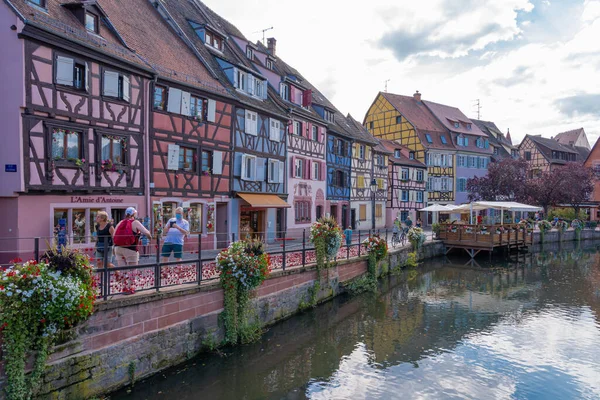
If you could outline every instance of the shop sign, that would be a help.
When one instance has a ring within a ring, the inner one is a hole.
[[[71,202],[74,203],[109,203],[116,204],[125,202],[123,198],[113,197],[105,197],[103,196],[93,197],[71,196]]]

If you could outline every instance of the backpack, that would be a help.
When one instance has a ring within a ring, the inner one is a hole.
[[[133,220],[128,219],[123,221],[117,227],[114,234],[114,239],[113,241],[115,246],[121,246],[126,247],[136,245],[137,239],[133,232],[132,227]]]

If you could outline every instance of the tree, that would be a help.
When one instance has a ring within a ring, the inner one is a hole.
[[[534,177],[528,178],[524,183],[526,202],[542,207],[544,211],[544,215],[548,216],[548,208],[557,204],[563,199],[562,178],[561,173],[545,171]]]
[[[594,188],[594,184],[593,182],[594,176],[593,171],[589,168],[585,167],[580,163],[570,162],[558,169],[559,179],[561,179],[561,188],[563,193],[560,202],[571,206],[574,210],[577,217],[578,215],[582,204],[589,200]]]
[[[483,177],[476,177],[472,178],[467,181],[467,190],[469,193],[469,200],[474,201],[481,200],[485,201],[512,200],[523,201],[526,197],[526,189],[524,185],[527,179],[527,171],[528,165],[526,161],[521,159],[517,160],[511,158],[507,158],[499,162],[493,163],[489,165],[487,175]]]

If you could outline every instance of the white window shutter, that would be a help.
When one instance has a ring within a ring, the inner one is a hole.
[[[267,95],[268,89],[268,85],[267,81],[263,81],[261,82],[262,88],[262,98],[266,100],[268,96]]]
[[[284,181],[284,172],[285,164],[283,161],[279,161],[279,167],[278,172],[279,176],[278,177],[278,183],[283,183]]]
[[[209,98],[208,102],[207,113],[207,120],[210,122],[215,122],[216,120],[216,101]]]
[[[118,97],[119,74],[117,72],[109,71],[104,71],[103,91],[103,95],[113,97]]]
[[[245,154],[244,153],[241,157],[241,179],[243,180],[247,180],[246,175],[247,177],[246,168],[246,163],[248,156]]]
[[[250,94],[254,95],[255,93],[255,78],[253,75],[249,74],[248,76],[247,83],[247,92]]]
[[[181,110],[181,106],[182,92],[180,89],[173,88],[169,88],[168,99],[168,106],[167,111],[170,112],[179,114]]]
[[[66,57],[58,56],[56,66],[56,83],[63,85],[73,86],[74,82],[74,60]]]
[[[189,92],[183,91],[181,93],[181,101],[180,114],[188,116],[191,116],[191,95]]]
[[[217,175],[221,175],[222,174],[223,166],[223,152],[219,151],[214,151],[213,154],[213,162],[212,173]]]
[[[85,86],[86,92],[89,92],[89,77],[91,73],[89,66],[89,65],[86,61],[85,64],[85,72],[84,70],[85,77],[84,75]]]
[[[250,134],[251,132],[251,115],[250,111],[246,110],[245,113],[245,132],[246,134]]]
[[[130,101],[130,81],[128,76],[123,76],[123,100],[124,100],[128,102]]]
[[[277,120],[271,118],[270,121],[270,130],[269,134],[270,136],[270,140],[278,142],[280,142],[280,122]]]
[[[238,76],[238,70],[237,68],[233,68],[233,84],[235,88],[237,88],[239,87]]]

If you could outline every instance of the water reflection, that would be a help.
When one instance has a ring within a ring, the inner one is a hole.
[[[382,282],[380,294],[336,300],[271,328],[261,342],[229,351],[227,357],[212,355],[202,356],[183,366],[136,385],[129,395],[124,390],[111,397],[143,399],[167,398],[188,399],[202,398],[217,399],[294,399],[497,398],[600,398],[600,253],[593,242],[575,246],[559,245],[546,247],[544,252],[514,256],[505,261],[491,260],[472,267],[466,259],[437,260],[426,264],[416,276],[409,280],[408,273]]]

